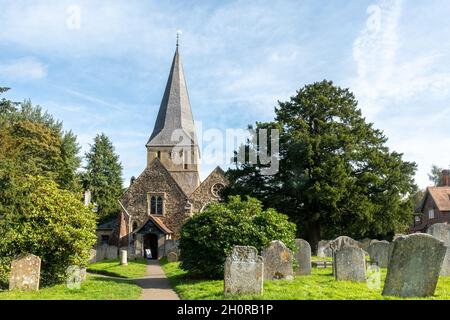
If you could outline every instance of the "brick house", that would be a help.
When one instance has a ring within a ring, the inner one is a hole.
[[[427,228],[433,224],[438,223],[450,223],[450,185],[449,170],[444,170],[442,174],[442,184],[439,186],[427,188],[421,203],[418,208],[417,207],[413,225],[410,229],[411,232],[426,232]]]
[[[200,155],[194,122],[178,46],[175,53],[166,86],[153,131],[146,145],[147,153],[147,166],[137,178],[132,178],[130,185],[119,200],[122,210],[117,219],[99,226],[97,230],[97,245],[112,245],[123,248],[128,248],[129,254],[135,256],[144,256],[149,249],[153,258],[161,258],[179,237],[181,228],[185,221],[204,208],[209,203],[219,201],[219,192],[228,182],[222,170],[219,166],[202,182],[199,176],[200,167],[199,160]]]

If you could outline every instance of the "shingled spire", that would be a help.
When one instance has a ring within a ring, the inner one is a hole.
[[[173,135],[175,131],[181,129],[187,142],[189,139],[192,144],[197,145],[197,142],[194,123],[184,74],[178,44],[176,49],[162,101],[159,110],[153,132],[146,146],[173,146],[180,140],[173,141]],[[180,136],[176,134],[177,138]]]
[[[159,110],[153,132],[147,144],[147,165],[151,166],[156,157],[162,163],[185,193],[187,195],[191,194],[198,186],[200,182],[199,173],[199,150],[193,118],[184,74],[179,51],[178,40],[177,36],[177,45],[165,90]]]

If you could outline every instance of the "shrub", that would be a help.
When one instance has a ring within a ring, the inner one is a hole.
[[[71,265],[86,266],[89,258],[89,252],[96,240],[95,232],[96,226],[96,215],[91,210],[87,209],[74,193],[59,189],[56,183],[45,178],[40,177],[26,176],[26,178],[21,178],[14,187],[14,194],[12,195],[13,203],[9,203],[8,210],[3,211],[3,217],[0,217],[0,230],[1,234],[0,243],[0,280],[5,286],[10,262],[14,256],[23,253],[31,253],[41,258],[41,283],[45,285],[65,280],[65,269]]]
[[[290,249],[295,250],[295,239],[296,225],[288,221],[288,217],[272,209],[263,210],[261,202],[256,199],[248,197],[246,201],[242,201],[239,196],[230,196],[227,203],[217,203],[209,205],[204,211],[195,215],[184,224],[181,233],[180,245],[182,259],[181,268],[188,271],[190,275],[211,278],[223,278],[224,266],[226,256],[230,254],[234,245],[254,246],[260,251],[266,247],[272,240],[282,240]]]

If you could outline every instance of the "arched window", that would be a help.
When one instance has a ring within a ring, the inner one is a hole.
[[[150,213],[152,214],[156,214],[157,210],[157,204],[156,197],[154,196],[151,197],[150,208]]]
[[[161,196],[160,195],[157,199],[157,203],[156,214],[162,215],[163,213],[163,200]]]

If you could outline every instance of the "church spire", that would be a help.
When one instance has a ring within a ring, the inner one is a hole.
[[[177,44],[168,79],[153,131],[146,147],[153,146],[174,146],[179,141],[173,141],[172,134],[176,132],[177,139],[179,136],[178,132],[182,132],[185,136],[184,138],[191,141],[191,144],[197,145],[194,122],[187,89],[179,48],[179,36],[180,32],[177,32]]]

